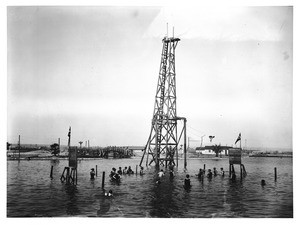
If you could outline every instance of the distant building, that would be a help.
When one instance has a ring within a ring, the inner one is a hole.
[[[199,147],[196,148],[196,153],[199,155],[216,155],[215,151],[213,150],[216,146],[216,145],[215,146],[211,146]],[[220,150],[219,155],[223,155],[227,156],[228,154],[228,149],[232,148],[233,147],[225,146],[217,146],[219,148]]]
[[[215,155],[215,152],[214,151],[210,149],[207,149],[203,148],[205,149],[200,149],[196,148],[196,153],[202,155],[200,154],[207,155]]]

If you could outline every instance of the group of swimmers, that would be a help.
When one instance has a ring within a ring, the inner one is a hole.
[[[208,171],[206,177],[208,178],[212,178],[213,176],[215,177],[219,175],[221,175],[223,177],[225,176],[225,172],[222,167],[221,169],[220,167],[220,174],[214,166],[213,171],[210,170],[212,169],[208,169]],[[205,170],[203,169],[199,169],[199,170],[198,174],[195,175],[199,177],[198,178],[202,180],[204,178],[205,174]]]
[[[185,179],[184,182],[184,188],[188,189],[189,188],[191,187],[190,177],[189,174],[187,174]],[[157,175],[158,175],[157,179],[156,184],[160,184],[161,183],[161,179],[165,174],[162,168],[158,173]],[[174,172],[172,167],[171,166],[169,173],[170,180],[171,179],[175,178],[174,177]]]
[[[122,167],[119,167],[118,171],[117,169],[113,167],[110,173],[109,177],[110,177],[112,181],[119,181],[122,175],[129,175],[134,174],[134,172],[131,167],[130,165],[128,168],[126,166],[122,171]],[[93,167],[90,172],[90,179],[93,180],[95,179],[95,171]],[[144,168],[142,167],[140,167],[140,175],[144,175]]]
[[[116,168],[112,168],[112,170],[109,175],[112,181],[118,181],[120,180],[122,175],[129,175],[134,174],[134,172],[131,167],[130,165],[128,168],[126,167],[124,167],[123,171],[122,168],[123,167],[119,167],[118,171],[117,172]]]

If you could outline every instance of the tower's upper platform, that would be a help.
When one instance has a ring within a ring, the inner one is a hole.
[[[172,42],[176,42],[181,40],[179,38],[169,37],[164,37],[162,41],[167,43]]]

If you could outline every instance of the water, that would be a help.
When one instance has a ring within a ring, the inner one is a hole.
[[[123,176],[120,185],[108,181],[108,175],[112,167],[117,167],[131,166],[134,170],[140,159],[83,159],[78,164],[78,186],[67,185],[59,180],[64,168],[68,164],[67,160],[52,161],[48,160],[12,161],[7,161],[7,217],[72,217],[76,216],[85,217],[127,217],[132,218],[143,217],[205,218],[233,218],[237,217],[256,218],[266,217],[277,218],[293,218],[293,191],[292,158],[242,158],[248,174],[242,181],[239,176],[239,166],[235,164],[235,170],[238,171],[237,182],[229,181],[228,174],[229,167],[227,159],[223,159],[188,159],[188,171],[184,172],[182,167],[183,161],[179,160],[180,167],[175,171],[175,178],[171,182],[168,172],[163,178],[161,184],[156,184],[156,173],[153,167],[146,169],[144,176],[137,175]],[[215,167],[219,170],[222,166],[226,173],[224,179],[220,176],[214,177],[210,181],[206,178],[201,183],[195,175],[205,163],[207,169]],[[104,197],[101,187],[102,177],[102,171],[106,171],[105,190],[113,189],[114,194],[113,198]],[[190,190],[184,190],[183,184],[186,173],[190,174],[192,187]],[[98,175],[94,181],[89,180],[90,169],[98,165]],[[277,167],[277,182],[274,181],[274,167]],[[49,177],[52,164],[54,168],[52,181]],[[263,188],[260,184],[261,179],[265,179],[267,184]]]

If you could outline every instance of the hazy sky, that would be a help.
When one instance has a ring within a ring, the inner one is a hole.
[[[181,38],[176,50],[177,114],[187,118],[188,126],[188,136],[196,142],[190,142],[191,146],[200,146],[200,137],[204,135],[204,144],[209,144],[208,135],[215,135],[214,143],[232,145],[241,131],[243,143],[250,147],[292,147],[292,94],[293,78],[292,74],[293,58],[293,7],[202,7],[187,8],[143,7],[7,7],[8,35],[8,141],[16,143],[20,133],[22,143],[52,144],[60,137],[62,144],[67,144],[68,127],[72,126],[72,145],[78,145],[79,141],[90,140],[91,145],[145,145],[150,132],[162,45],[161,39],[167,34],[166,23],[170,23],[168,34],[172,36],[172,26],[175,26],[175,36]]]

